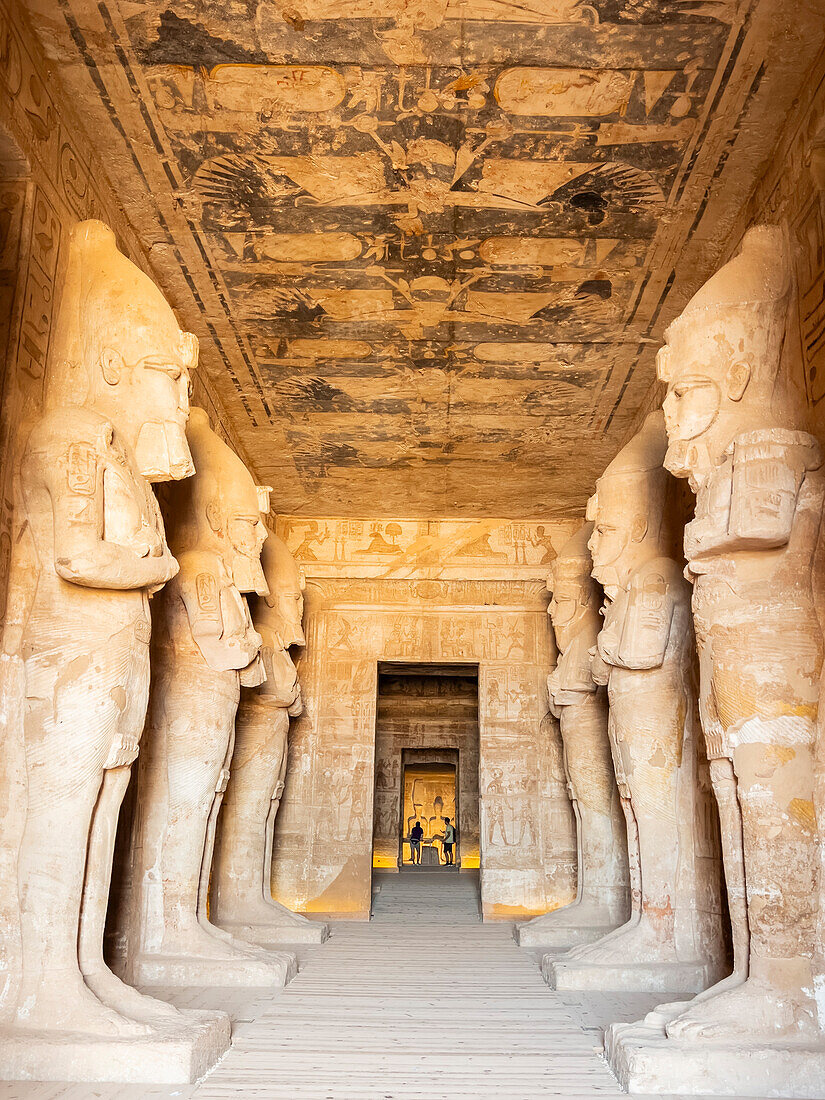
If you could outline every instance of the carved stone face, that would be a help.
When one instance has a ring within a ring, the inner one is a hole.
[[[268,588],[260,560],[261,552],[267,537],[267,531],[260,517],[256,500],[254,512],[248,512],[244,510],[231,511],[226,519],[226,534],[232,549],[231,566],[234,585],[242,592],[256,592],[261,595],[266,595]]]
[[[194,466],[186,438],[186,425],[189,413],[190,375],[183,356],[178,352],[150,355],[133,364],[126,363],[113,349],[105,349],[104,379],[118,388],[117,401],[124,411],[125,420],[133,422],[131,434],[136,458],[141,473],[151,482],[175,480],[191,476]],[[119,377],[115,383],[109,381],[116,373]]]
[[[279,536],[270,534],[263,551],[262,562],[270,592],[257,606],[255,620],[273,632],[279,645],[285,649],[295,645],[305,646],[305,638],[302,627],[303,607],[303,589],[301,573],[289,550]]]
[[[190,373],[197,365],[198,345],[195,336],[181,331],[171,308],[152,281],[118,250],[113,233],[101,223],[92,221],[75,226],[71,248],[76,272],[68,289],[86,323],[73,334],[70,354],[85,366],[93,405],[113,420],[131,444],[141,473],[151,483],[191,477],[195,469],[185,433],[189,410]]]
[[[737,354],[727,338],[716,332],[718,321],[699,316],[691,325],[672,326],[667,335],[668,342],[657,355],[657,374],[668,383],[668,391],[663,406],[668,442],[664,465],[675,476],[690,478],[694,485],[701,482],[716,463],[732,438],[738,431],[753,392],[749,387],[751,371],[748,363]],[[701,328],[703,320],[707,323],[703,332]]]
[[[572,631],[588,604],[591,584],[590,577],[582,573],[577,576],[566,571],[560,575],[556,574],[553,580],[552,597],[548,610],[552,621],[557,643],[562,650],[567,647]]]
[[[588,505],[588,518],[593,520],[593,530],[588,543],[593,563],[593,575],[603,586],[608,594],[614,597],[616,589],[621,588],[628,571],[628,551],[639,528],[638,519],[625,507],[621,506],[620,494],[610,493],[610,487],[603,480],[599,487],[599,493],[592,497]]]
[[[666,342],[657,356],[657,376],[669,386],[663,408],[668,441],[664,465],[675,476],[688,477],[695,491],[719,462],[733,439],[769,413],[773,389],[780,362],[791,279],[789,256],[783,233],[778,227],[757,227],[746,233],[740,253],[725,265],[692,298],[682,315],[671,324],[665,334]]]
[[[279,626],[279,634],[285,648],[295,645],[306,645],[302,622],[304,605],[302,592],[299,586],[295,585],[277,583],[275,588],[266,599],[266,603],[276,614]]]

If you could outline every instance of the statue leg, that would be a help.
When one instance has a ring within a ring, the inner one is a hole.
[[[742,832],[742,817],[737,794],[737,784],[732,763],[728,758],[710,759],[710,773],[720,817],[722,851],[733,945],[733,972],[689,1001],[674,1002],[659,1006],[646,1018],[648,1022],[661,1024],[678,1016],[683,1020],[701,1002],[742,984],[747,979],[750,939],[745,888],[745,869]]]
[[[168,721],[166,736],[169,816],[164,835],[161,860],[162,864],[164,908],[163,954],[226,959],[231,950],[200,914],[201,888],[208,834],[216,799],[216,792],[231,732],[234,705],[227,721],[215,720],[210,713],[200,724],[194,716]]]
[[[259,751],[247,757],[243,764],[233,771],[225,797],[213,886],[216,919],[220,922],[249,923],[272,921],[275,913],[264,897],[264,875],[265,855],[268,845],[266,832],[275,780],[272,757],[265,751]]]
[[[820,1037],[812,994],[811,957],[814,937],[816,840],[813,816],[813,731],[801,728],[810,725],[804,718],[754,719],[752,732],[747,721],[739,731],[733,762],[742,814],[742,836],[747,889],[747,910],[751,947],[747,978],[698,1004],[668,1025],[668,1035],[679,1039],[812,1041]],[[766,735],[775,723],[776,743],[767,742]]]
[[[79,950],[80,967],[86,984],[102,1002],[135,1019],[148,1024],[160,1024],[183,1020],[182,1014],[171,1005],[140,993],[116,977],[106,965],[103,954],[103,943],[117,825],[121,806],[129,782],[131,767],[127,765],[106,770],[92,819],[80,921]]]
[[[28,684],[29,697],[25,725],[28,794],[27,813],[18,866],[23,970],[16,1019],[21,1027],[50,1030],[56,1029],[109,1036],[140,1037],[151,1034],[150,1027],[129,1019],[99,1000],[83,981],[78,954],[81,903],[92,819],[103,781],[104,764],[118,720],[118,709],[103,675],[90,671],[61,684],[59,678],[29,670]]]
[[[621,925],[628,915],[625,820],[620,812],[612,759],[606,733],[604,711],[582,704],[566,708],[561,720],[562,735],[565,740],[565,765],[578,828],[579,869],[577,899],[574,903],[538,919],[541,927],[608,927]],[[635,814],[631,825],[636,834]]]
[[[593,944],[574,949],[569,956],[593,963],[608,963],[612,965],[684,961],[677,959],[674,938],[674,906],[678,904],[679,860],[683,845],[677,811],[679,772],[675,751],[677,735],[637,729],[627,735],[628,756],[633,766],[627,769],[627,782],[630,793],[629,808],[628,848],[631,853],[637,836],[638,865],[634,867],[631,859],[631,882],[635,876],[631,918],[625,925]]]

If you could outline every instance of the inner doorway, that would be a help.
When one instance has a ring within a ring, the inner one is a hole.
[[[460,867],[460,852],[455,852],[455,863],[448,864],[444,844],[447,836],[446,825],[451,822],[457,833],[459,797],[457,783],[458,749],[402,749],[402,809],[399,833],[399,864],[402,869],[417,867],[438,870]],[[419,841],[419,862],[413,862],[412,832],[417,826],[423,835]],[[447,756],[445,762],[435,759]]]
[[[439,664],[380,662],[376,714],[373,868],[377,871],[424,871],[448,873],[479,868],[479,772],[478,667],[473,664]],[[410,834],[417,820],[423,832],[420,867],[412,868]],[[456,829],[455,864],[448,867],[444,850],[447,817]]]

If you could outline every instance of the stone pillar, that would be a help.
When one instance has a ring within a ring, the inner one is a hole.
[[[117,250],[113,233],[99,221],[88,221],[73,228],[49,367],[45,412],[28,437],[20,469],[21,531],[12,568],[12,598],[20,609],[18,647],[24,675],[22,717],[26,795],[6,836],[20,835],[16,883],[3,884],[19,898],[19,938],[4,982],[0,1012],[5,1029],[0,1051],[0,1077],[45,1080],[190,1081],[201,1075],[229,1045],[228,1019],[222,1014],[182,1013],[123,984],[104,964],[102,946],[117,820],[145,720],[149,691],[150,596],[177,574],[179,568],[168,546],[151,483],[188,477],[194,470],[186,438],[189,372],[197,362],[196,338],[180,330],[170,308],[152,282]],[[11,752],[17,731],[9,729],[3,756]]]
[[[601,620],[599,613],[600,591],[591,574],[592,562],[587,543],[593,527],[588,522],[569,540],[552,566],[547,587],[554,594],[549,609],[559,650],[557,665],[547,680],[552,712],[559,719],[564,751],[564,764],[578,831],[578,888],[575,902],[517,927],[516,940],[523,946],[569,947],[597,940],[628,918],[628,874],[625,824],[615,780],[608,731],[608,705],[606,688],[593,680],[590,651],[596,646]]]
[[[675,558],[667,495],[669,476],[662,466],[667,441],[661,411],[649,416],[642,429],[606,469],[587,508],[595,527],[590,541],[594,576],[604,586],[607,602],[593,667],[594,679],[608,684],[611,739],[618,786],[627,820],[630,864],[634,877],[630,921],[594,944],[575,948],[560,959],[545,958],[544,970],[549,983],[560,989],[610,989],[697,992],[719,978],[724,967],[721,907],[714,862],[703,849],[695,716],[694,643],[690,612],[690,589]]]
[[[261,654],[267,678],[260,686],[243,690],[236,720],[235,744],[230,775],[221,813],[212,884],[212,914],[217,925],[256,944],[323,942],[329,933],[326,925],[296,914],[273,899],[271,891],[272,846],[275,823],[286,774],[289,719],[303,712],[300,684],[288,648],[306,644],[302,627],[303,603],[303,578],[287,547],[277,535],[269,533],[260,557],[270,594],[252,599],[253,625],[262,638]]]
[[[795,300],[790,250],[782,227],[758,227],[748,231],[739,254],[707,282],[668,330],[658,361],[659,376],[669,386],[664,408],[669,440],[665,466],[687,480],[696,494],[696,516],[684,531],[701,665],[701,716],[721,821],[735,953],[734,973],[691,1003],[661,1006],[642,1027],[616,1025],[610,1032],[611,1057],[622,1078],[636,1087],[700,1092],[797,1097],[820,1097],[825,1076],[825,1035],[816,993],[822,982],[821,956],[816,952],[817,866],[825,815],[817,719],[823,645],[812,580],[821,533],[825,480],[819,443],[802,428],[801,409],[783,386],[782,358],[793,347],[786,329]]]
[[[216,823],[228,778],[241,683],[252,687],[264,681],[260,654],[261,638],[254,629],[243,592],[268,593],[259,558],[267,531],[261,521],[257,488],[241,460],[212,432],[205,411],[193,408],[187,433],[197,472],[185,488],[169,496],[170,540],[181,569],[157,606],[153,652],[153,680],[145,748],[141,756],[132,872],[133,896],[127,933],[126,973],[137,983],[148,985],[238,985],[283,986],[296,970],[293,955],[271,953],[239,940],[211,923],[206,914]]]

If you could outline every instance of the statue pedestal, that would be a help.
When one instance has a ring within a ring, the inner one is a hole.
[[[583,926],[572,923],[568,926],[562,926],[558,921],[542,925],[542,917],[515,927],[514,936],[518,946],[532,948],[544,948],[555,951],[562,951],[576,946],[585,945],[598,941],[616,928],[616,923],[601,925]]]
[[[597,964],[579,960],[562,958],[557,955],[546,955],[542,961],[542,975],[550,988],[561,991],[608,991],[697,994],[707,988],[716,979],[716,969],[700,963],[665,963]]]
[[[793,1098],[797,1100],[821,1100],[825,1078],[825,1047],[815,1048],[748,1045],[744,1042],[718,1043],[669,1039],[661,1028],[640,1024],[613,1024],[605,1032],[605,1056],[624,1089],[635,1094],[665,1094],[725,1096],[769,1098]]]
[[[142,954],[136,959],[131,977],[133,984],[140,986],[161,986],[182,987],[197,986],[282,988],[297,974],[297,961],[294,955],[286,952],[273,952],[268,960],[241,957],[216,958]]]
[[[183,1084],[194,1083],[213,1067],[230,1046],[230,1021],[226,1013],[186,1010],[187,1023],[155,1028],[152,1035],[140,1039],[93,1036],[77,1032],[26,1031],[18,1028],[0,1029],[0,1080]]]
[[[330,934],[328,924],[296,918],[294,914],[289,914],[292,920],[274,910],[272,920],[250,923],[226,921],[221,921],[219,926],[240,939],[258,946],[267,947],[283,944],[319,944],[325,942]]]

